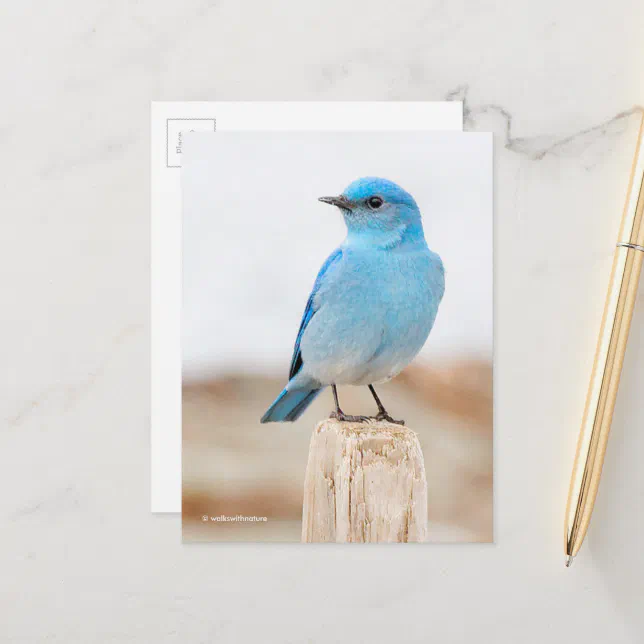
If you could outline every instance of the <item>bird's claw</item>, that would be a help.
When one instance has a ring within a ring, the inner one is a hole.
[[[391,417],[388,413],[384,412],[380,412],[375,418],[376,420],[381,421],[385,421],[390,423],[404,426],[406,421],[402,420],[396,420]]]
[[[333,411],[329,417],[336,420],[343,422],[359,422],[357,423],[370,422],[371,418],[367,416],[362,416],[360,415],[356,416],[344,414],[343,412]]]

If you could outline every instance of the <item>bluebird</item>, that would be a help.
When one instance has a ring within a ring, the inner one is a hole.
[[[386,382],[401,372],[420,351],[432,329],[444,291],[444,268],[440,257],[429,249],[425,240],[420,211],[412,196],[392,181],[371,176],[355,180],[338,197],[321,197],[319,201],[339,207],[347,228],[347,236],[341,245],[331,253],[319,271],[305,309],[296,339],[290,367],[288,384],[262,417],[261,423],[296,421],[324,388],[331,386],[336,409],[330,416],[339,420],[361,422],[373,418],[401,424],[388,414],[374,388],[374,384]],[[379,410],[376,416],[349,416],[340,409],[337,385],[367,385]]]

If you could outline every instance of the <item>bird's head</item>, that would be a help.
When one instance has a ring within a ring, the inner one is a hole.
[[[392,247],[404,241],[412,241],[417,238],[424,239],[423,235],[420,211],[413,197],[398,185],[386,179],[371,177],[365,177],[352,182],[338,197],[319,197],[320,201],[337,206],[343,214],[348,230],[348,241],[353,244]]]

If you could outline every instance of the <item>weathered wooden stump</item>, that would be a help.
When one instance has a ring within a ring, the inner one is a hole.
[[[422,451],[416,434],[409,428],[384,422],[354,423],[329,419],[319,423],[312,434],[304,486],[302,542],[424,542],[427,537],[427,485]]]

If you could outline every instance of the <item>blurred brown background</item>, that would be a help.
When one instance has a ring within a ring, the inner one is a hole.
[[[239,374],[183,384],[183,539],[189,541],[300,541],[303,483],[311,432],[318,421],[328,416],[333,407],[331,389],[322,393],[297,423],[261,425],[258,420],[285,384],[284,380],[264,376]],[[430,366],[422,360],[411,365],[393,381],[377,388],[383,402],[394,417],[405,419],[407,425],[418,433],[424,454],[428,485],[429,540],[433,542],[491,542],[493,538],[492,367],[488,362],[469,360]],[[343,409],[350,414],[375,414],[375,405],[366,387],[341,387],[339,393]],[[267,522],[229,523],[204,521],[203,516],[267,516]]]

